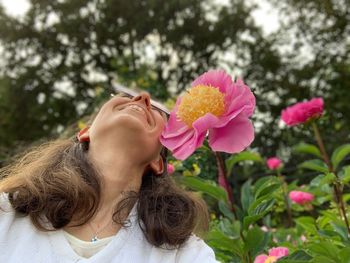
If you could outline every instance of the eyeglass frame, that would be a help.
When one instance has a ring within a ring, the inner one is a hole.
[[[126,95],[130,97],[131,98],[138,96],[141,91],[142,90],[137,90],[129,88],[118,83],[114,82],[112,82],[112,86],[113,90],[117,93],[121,93]],[[150,99],[151,106],[165,114],[167,119],[169,119],[170,115],[170,111],[163,105],[159,102],[152,99]],[[115,96],[115,94],[111,94],[111,96]]]

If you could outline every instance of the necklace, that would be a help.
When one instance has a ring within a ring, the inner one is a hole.
[[[90,241],[93,242],[95,242],[99,240],[98,235],[98,234],[104,230],[110,225],[110,220],[104,227],[97,231],[94,229],[90,221],[89,224],[89,225],[93,232],[93,235]]]

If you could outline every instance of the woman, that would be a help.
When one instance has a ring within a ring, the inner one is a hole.
[[[166,116],[151,105],[150,98],[146,92],[132,98],[115,96],[103,105],[89,128],[81,131],[75,140],[59,140],[42,146],[26,155],[14,164],[1,170],[0,194],[0,262],[101,262],[216,262],[213,251],[200,239],[191,233],[202,228],[206,225],[200,223],[202,218],[207,223],[207,211],[203,202],[176,186],[166,172],[165,151],[158,140],[166,122]]]

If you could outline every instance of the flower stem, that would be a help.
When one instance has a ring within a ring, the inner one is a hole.
[[[312,121],[312,125],[314,132],[316,140],[318,144],[319,148],[321,152],[322,157],[327,165],[330,171],[333,172],[333,167],[329,159],[329,157],[326,151],[321,135],[317,125],[315,121]]]
[[[277,176],[280,180],[281,181],[283,194],[286,206],[288,218],[288,227],[292,227],[293,226],[292,213],[291,209],[290,204],[287,193],[287,185],[284,179],[279,170],[276,170]]]
[[[221,180],[222,184],[224,184],[220,186],[224,187],[228,195],[228,200],[231,206],[231,211],[232,211],[234,215],[236,220],[238,220],[238,216],[235,208],[233,198],[232,189],[227,179],[226,175],[226,171],[224,161],[220,153],[218,152],[214,152],[216,159],[218,171],[218,179]],[[252,258],[250,252],[248,252],[248,262],[246,263],[252,263]],[[243,242],[244,244],[245,242],[245,238],[242,232],[242,230],[240,230],[240,236]],[[243,261],[246,262],[246,258],[244,255]]]
[[[231,209],[234,214],[236,219],[238,219],[234,205],[233,195],[232,193],[232,189],[227,179],[226,175],[226,171],[224,162],[222,157],[220,153],[218,152],[214,152],[216,159],[218,171],[218,177],[219,183],[221,180],[221,184],[220,184],[226,191],[228,195],[228,200],[231,206]]]
[[[349,221],[347,217],[345,205],[343,198],[342,186],[339,180],[338,176],[335,172],[331,162],[324,146],[324,144],[319,130],[317,125],[315,121],[314,122],[313,120],[312,125],[319,148],[323,159],[327,165],[330,172],[334,174],[336,178],[336,180],[333,186],[334,190],[335,200],[339,210],[341,216],[344,221],[348,231],[348,234],[350,234],[350,230]]]

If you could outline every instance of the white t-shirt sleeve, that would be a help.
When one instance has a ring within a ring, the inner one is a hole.
[[[0,248],[1,248],[5,247],[8,233],[15,219],[15,212],[12,208],[10,204],[7,195],[8,194],[0,193]]]
[[[176,263],[185,263],[189,262],[194,263],[216,263],[220,262],[215,259],[215,255],[213,249],[208,246],[203,240],[198,237],[194,235],[192,235],[183,247],[179,249],[176,259]]]

